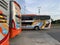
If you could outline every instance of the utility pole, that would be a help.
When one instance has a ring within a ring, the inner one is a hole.
[[[38,7],[38,15],[40,15],[40,8],[42,7]]]

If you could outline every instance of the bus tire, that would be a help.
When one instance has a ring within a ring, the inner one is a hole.
[[[34,29],[36,30],[39,30],[39,27],[37,26],[36,25]]]

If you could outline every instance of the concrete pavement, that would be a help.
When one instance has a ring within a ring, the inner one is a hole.
[[[60,45],[60,43],[49,35],[45,32],[35,31],[23,31],[21,35],[19,35],[13,39],[10,40],[10,45]]]

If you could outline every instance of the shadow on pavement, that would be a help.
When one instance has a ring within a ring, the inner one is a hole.
[[[48,32],[48,34],[58,41],[60,42],[60,32]]]

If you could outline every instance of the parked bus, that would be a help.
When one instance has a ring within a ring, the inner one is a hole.
[[[9,7],[8,8],[9,4],[9,0],[0,0],[0,45],[9,45],[9,18],[10,14],[9,16],[9,9],[8,11]]]
[[[10,24],[11,28],[10,28],[11,30],[10,33],[11,31],[10,36],[12,38],[19,34],[20,32],[21,34],[21,16],[20,12],[21,8],[19,4],[15,1],[11,1],[11,6],[10,4],[11,8],[11,12],[10,10],[11,17]]]
[[[21,16],[20,12],[21,8],[17,2],[9,0],[0,0],[0,45],[9,45],[9,39],[14,37],[20,33],[21,33]]]
[[[22,15],[22,29],[33,29],[37,30],[42,29],[50,29],[51,25],[51,17],[48,15],[30,15],[26,14],[28,15]]]

